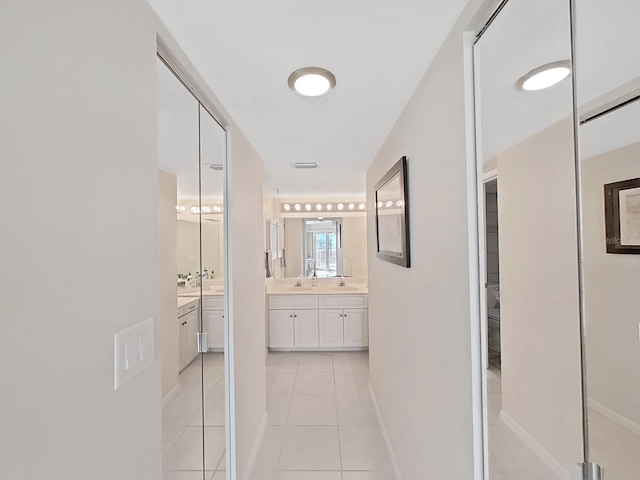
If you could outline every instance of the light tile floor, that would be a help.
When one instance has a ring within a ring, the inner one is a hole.
[[[267,358],[267,402],[268,424],[250,480],[393,480],[393,474],[385,445],[368,392],[368,353],[362,352],[303,353],[270,353]]]
[[[206,453],[204,457],[206,468],[205,480],[224,480],[225,463],[224,459],[225,443],[224,362],[224,356],[220,353],[209,353],[195,360],[180,374],[179,380],[181,387],[179,393],[164,408],[162,414],[163,480],[202,480],[203,448]],[[205,411],[204,420],[204,448],[202,430],[203,420],[201,379],[204,372],[205,381],[204,394]]]
[[[491,368],[487,373],[488,428],[489,446],[489,471],[491,480],[560,480],[553,470],[529,447],[499,418],[502,393],[500,376]]]
[[[604,468],[604,477],[608,480],[627,480],[640,478],[640,436],[609,419],[590,407],[588,411],[589,421],[590,454],[592,461]]]

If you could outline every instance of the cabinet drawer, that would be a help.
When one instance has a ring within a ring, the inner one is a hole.
[[[224,296],[203,296],[203,310],[224,310]]]
[[[318,309],[318,295],[269,295],[269,309]]]
[[[319,308],[323,309],[326,308],[367,308],[367,295],[321,295],[319,301]]]
[[[197,309],[199,305],[199,300],[197,299],[193,299],[195,300],[191,302],[178,308],[177,313],[178,311],[178,317],[181,317],[186,314]]]

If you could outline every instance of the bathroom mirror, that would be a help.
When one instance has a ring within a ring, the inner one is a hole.
[[[620,0],[605,2],[578,2],[576,9],[577,80],[576,87],[579,113],[580,179],[580,203],[582,223],[585,365],[588,459],[602,469],[605,480],[624,480],[640,478],[640,342],[639,334],[640,313],[640,257],[631,249],[622,249],[622,253],[607,247],[607,223],[614,214],[622,227],[622,243],[631,246],[640,242],[640,188],[617,192],[616,198],[609,198],[607,185],[640,178],[640,60],[637,54],[640,36],[636,21],[640,16],[640,3]],[[621,206],[618,211],[607,212],[608,201]]]
[[[341,217],[323,218],[314,217],[304,218],[284,218],[286,262],[285,276],[294,278],[298,276],[307,277],[312,277],[315,272],[318,277],[333,277],[341,275],[357,278],[366,283],[367,272],[366,243],[366,217],[364,213],[360,213]]]
[[[486,473],[490,479],[572,479],[577,465],[583,459],[577,232],[573,99],[571,76],[571,20],[569,0],[510,0],[502,5],[475,43],[473,51],[476,110],[476,155],[478,163],[482,264],[481,268],[482,300],[482,344],[486,401],[487,455]]]

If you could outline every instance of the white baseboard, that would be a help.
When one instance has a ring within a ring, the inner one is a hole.
[[[253,444],[249,458],[247,463],[247,467],[244,473],[243,478],[245,480],[250,480],[254,467],[258,452],[262,443],[264,435],[268,421],[268,416],[266,411],[265,411],[257,434]]]
[[[181,388],[180,384],[179,383],[163,397],[161,403],[161,408],[165,408],[171,400],[176,397],[179,392]]]
[[[500,410],[500,419],[528,446],[563,480],[571,480],[575,478],[574,472],[571,472],[560,462],[541,444],[536,440],[520,425],[508,414],[504,410]]]
[[[640,436],[640,425],[636,423],[624,416],[607,407],[591,398],[588,398],[587,405],[596,412],[602,415],[613,422],[639,436]]]
[[[381,413],[378,406],[374,391],[373,390],[371,384],[369,384],[369,392],[377,419],[388,453],[393,471],[395,480],[403,480],[401,472],[389,437],[383,421]]]

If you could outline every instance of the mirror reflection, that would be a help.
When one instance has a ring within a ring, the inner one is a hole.
[[[582,420],[578,281],[572,87],[569,66],[571,54],[569,0],[510,0],[476,43],[474,53],[477,130],[477,155],[485,175],[481,191],[484,245],[483,345],[486,371],[489,478],[523,479],[528,478],[562,479],[574,474],[576,466],[582,459]]]
[[[347,216],[329,218],[313,216],[306,218],[292,218],[288,217],[284,219],[285,251],[285,270],[282,276],[294,279],[298,276],[310,278],[329,278],[338,276],[351,277],[359,279],[365,279],[367,275],[366,240],[366,216],[363,212]]]
[[[158,60],[159,178],[161,321],[160,340],[161,344],[163,420],[163,477],[167,479],[207,471],[225,470],[225,429],[224,308],[224,205],[223,196],[226,153],[226,134],[224,130],[159,58]],[[203,353],[198,352],[197,334],[205,331],[209,337],[202,343]]]
[[[640,477],[640,354],[639,325],[640,298],[638,294],[640,282],[640,110],[640,62],[637,57],[636,47],[640,42],[640,33],[635,24],[640,12],[640,3],[616,0],[607,3],[589,2],[577,6],[577,48],[578,62],[577,93],[580,116],[579,138],[580,152],[584,301],[584,321],[589,460],[601,467],[606,480],[625,480]]]

